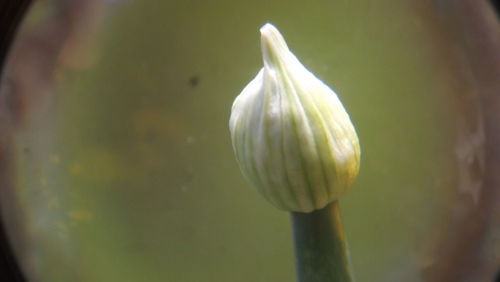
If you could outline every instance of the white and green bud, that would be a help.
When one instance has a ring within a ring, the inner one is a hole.
[[[261,28],[261,43],[264,66],[234,101],[229,124],[234,151],[241,170],[245,176],[267,200],[279,208],[287,211],[310,212],[324,207],[344,194],[351,185],[358,173],[360,154],[358,137],[347,113],[335,93],[324,83],[304,67],[289,49],[283,37],[275,27],[268,23]]]

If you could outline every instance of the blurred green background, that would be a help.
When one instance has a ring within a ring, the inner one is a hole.
[[[110,1],[93,1],[84,6],[88,11],[56,57],[52,82],[37,95],[21,129],[16,132],[14,139],[15,172],[13,197],[20,222],[10,221],[11,234],[24,234],[13,240],[25,271],[33,281],[67,282],[72,281],[143,281],[220,282],[293,281],[295,276],[289,215],[268,204],[243,178],[234,159],[228,131],[228,118],[233,99],[262,66],[258,28],[266,22],[276,24],[302,63],[336,91],[349,113],[358,131],[362,149],[362,163],[358,179],[341,204],[357,281],[423,281],[421,269],[433,263],[432,245],[449,205],[447,194],[456,193],[453,138],[456,115],[447,95],[454,90],[435,57],[422,13],[407,1],[307,1]],[[61,16],[60,1],[39,1],[32,7],[20,33],[43,32],[43,24]]]

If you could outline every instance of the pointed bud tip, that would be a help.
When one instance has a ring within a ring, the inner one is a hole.
[[[283,37],[276,27],[270,23],[266,23],[260,28],[261,38],[261,45],[263,58],[265,63],[276,64],[282,56],[288,52],[288,47]]]
[[[279,32],[275,26],[273,24],[269,23],[265,23],[260,29],[261,34],[264,36],[265,34],[278,33],[280,33]]]

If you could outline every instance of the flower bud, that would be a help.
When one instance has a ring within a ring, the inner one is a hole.
[[[283,37],[275,27],[268,23],[261,28],[261,44],[264,66],[253,80],[242,90],[233,103],[229,125],[235,154],[242,173],[257,189],[263,196],[278,208],[289,211],[308,212],[322,208],[343,195],[353,182],[358,173],[360,153],[358,137],[347,113],[335,93],[324,83],[304,67],[289,50]]]

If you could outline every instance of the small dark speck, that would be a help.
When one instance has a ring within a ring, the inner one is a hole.
[[[31,153],[31,152],[30,148],[26,147],[23,149],[24,153],[28,154]]]
[[[199,84],[200,78],[198,75],[193,75],[189,80],[189,85],[193,88],[197,86]]]

